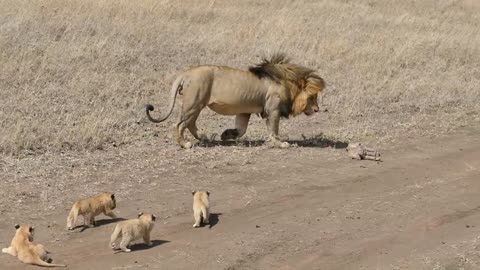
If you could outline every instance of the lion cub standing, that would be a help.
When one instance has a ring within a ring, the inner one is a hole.
[[[26,225],[21,225],[15,224],[16,232],[11,242],[10,247],[1,249],[3,253],[7,253],[18,258],[22,263],[37,265],[47,267],[67,267],[64,265],[51,263],[52,259],[48,255],[49,252],[45,249],[43,245],[37,244],[32,243],[33,239],[34,232],[34,228],[30,226]]]
[[[90,227],[94,227],[95,223],[95,217],[102,213],[112,218],[116,218],[116,215],[111,211],[116,208],[116,200],[114,194],[106,192],[89,198],[79,200],[75,202],[71,210],[67,219],[67,229],[72,230],[76,223],[79,214],[84,217],[84,224]]]
[[[195,222],[193,225],[194,228],[199,227],[202,221],[202,216],[203,218],[203,223],[208,224],[209,222],[209,195],[210,195],[209,191],[192,191],[193,199],[193,209]]]
[[[130,243],[134,241],[143,237],[144,242],[148,245],[151,245],[150,238],[150,234],[154,226],[154,223],[156,219],[156,216],[152,214],[141,213],[138,214],[138,218],[129,220],[123,221],[117,224],[111,236],[110,245],[112,249],[118,249],[115,243],[118,237],[122,234],[122,239],[119,247],[122,251],[127,252],[132,251],[128,248],[130,245]]]

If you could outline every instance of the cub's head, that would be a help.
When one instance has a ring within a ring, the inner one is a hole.
[[[31,243],[33,241],[34,235],[34,227],[32,226],[15,224],[16,234],[17,235],[21,235],[28,239]]]
[[[113,193],[109,193],[105,192],[104,194],[103,192],[103,197],[102,201],[111,209],[115,209],[116,207],[116,198],[114,194]]]
[[[210,194],[210,192],[208,191],[192,191],[192,195],[195,196],[195,194],[198,194],[200,196],[202,194],[206,194],[208,197]]]
[[[152,214],[140,212],[138,215],[138,218],[143,221],[150,222],[155,222],[157,218],[154,214]]]

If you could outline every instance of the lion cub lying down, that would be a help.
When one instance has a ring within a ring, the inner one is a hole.
[[[79,200],[74,203],[67,219],[67,229],[72,230],[75,225],[77,221],[78,216],[81,215],[84,217],[84,224],[90,227],[94,227],[95,223],[95,217],[102,213],[112,218],[116,218],[116,215],[111,211],[116,208],[116,200],[114,194],[106,192],[89,198]]]
[[[45,249],[43,245],[37,244],[32,243],[33,239],[34,231],[34,227],[26,225],[21,225],[15,224],[16,232],[11,242],[10,247],[1,249],[3,253],[7,253],[18,258],[22,263],[37,265],[47,267],[66,267],[66,265],[56,264],[52,264],[52,259],[48,255],[49,252]]]
[[[118,249],[115,243],[120,234],[122,235],[122,240],[121,240],[119,249],[125,252],[130,252],[131,250],[129,249],[130,243],[138,239],[142,238],[147,245],[151,245],[150,238],[150,234],[154,226],[154,223],[156,219],[156,215],[139,212],[138,217],[139,218],[123,221],[117,224],[111,237],[110,245],[112,249]]]

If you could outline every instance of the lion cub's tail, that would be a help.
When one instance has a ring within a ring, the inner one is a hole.
[[[48,263],[44,261],[39,258],[32,263],[32,264],[41,266],[46,267],[66,267],[66,265],[58,264],[56,264]]]
[[[175,80],[175,81],[172,86],[170,95],[169,106],[168,104],[169,111],[165,116],[161,116],[159,119],[155,119],[150,115],[150,111],[151,111],[155,110],[153,106],[149,104],[146,105],[146,110],[147,118],[151,121],[155,123],[159,123],[165,121],[171,114],[174,108],[175,104],[176,97],[179,92],[181,96],[181,92],[183,89],[184,79],[183,81],[182,75]]]

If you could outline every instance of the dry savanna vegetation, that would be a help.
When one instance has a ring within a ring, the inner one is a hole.
[[[344,0],[194,1],[144,0],[140,1],[86,0],[0,0],[0,152],[10,154],[73,150],[97,149],[113,143],[118,145],[158,137],[171,138],[170,132],[158,133],[156,126],[145,121],[144,104],[151,101],[161,111],[166,105],[167,93],[176,73],[188,65],[217,64],[244,68],[275,52],[285,52],[294,62],[317,69],[328,85],[321,101],[323,112],[311,118],[303,117],[282,124],[283,132],[290,125],[296,128],[288,132],[291,137],[322,135],[347,141],[354,139],[391,141],[401,134],[410,136],[438,134],[479,121],[480,106],[480,3],[475,0],[391,0]],[[207,111],[201,115],[199,127],[210,133],[219,133],[224,126],[233,124],[233,118],[219,116]],[[249,138],[260,139],[265,133],[264,123],[255,119],[247,134]],[[161,125],[167,131],[172,121]]]

